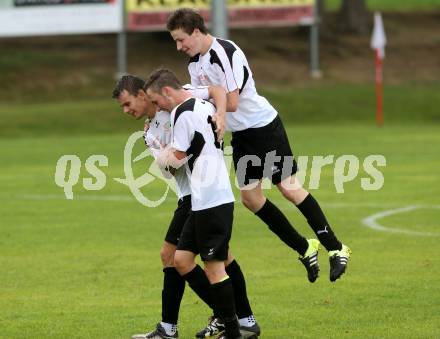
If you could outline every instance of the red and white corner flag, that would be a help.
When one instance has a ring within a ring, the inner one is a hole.
[[[387,42],[384,28],[382,18],[380,13],[376,12],[374,18],[374,26],[370,44],[371,48],[375,50],[376,54],[375,71],[376,93],[377,102],[376,117],[376,121],[378,125],[383,125],[382,100],[382,78],[383,80],[382,71],[382,61],[385,57],[385,46]]]

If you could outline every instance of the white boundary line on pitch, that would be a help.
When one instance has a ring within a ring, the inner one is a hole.
[[[381,231],[393,233],[398,233],[411,235],[422,236],[426,236],[435,237],[440,236],[440,234],[436,233],[425,232],[415,231],[398,228],[389,228],[382,225],[378,222],[379,219],[396,214],[410,212],[415,210],[424,208],[427,209],[440,209],[440,205],[411,205],[405,207],[397,208],[376,213],[361,220],[362,224],[368,227],[377,231]]]

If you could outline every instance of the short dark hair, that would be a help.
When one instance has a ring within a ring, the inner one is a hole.
[[[150,89],[156,93],[160,93],[162,89],[166,86],[170,87],[177,90],[183,88],[175,73],[168,69],[162,68],[153,72],[149,77],[144,86],[144,90]]]
[[[128,74],[130,75],[125,75],[120,78],[117,82],[114,89],[113,90],[112,98],[117,99],[121,94],[125,89],[130,95],[137,96],[140,89],[142,91],[145,84],[145,81],[142,79],[136,76],[132,75]]]
[[[191,35],[196,27],[202,34],[207,34],[208,31],[205,25],[203,17],[197,12],[189,8],[182,8],[175,11],[168,17],[167,24],[167,30],[172,31],[177,29],[181,29],[187,34]]]

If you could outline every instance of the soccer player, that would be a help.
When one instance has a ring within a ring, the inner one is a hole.
[[[297,168],[283,124],[277,112],[266,99],[257,93],[251,70],[243,52],[234,42],[217,38],[210,35],[200,14],[193,10],[184,8],[175,11],[168,19],[167,28],[175,42],[178,50],[190,56],[188,68],[192,85],[221,85],[227,92],[227,113],[226,120],[227,128],[232,131],[233,158],[241,193],[241,199],[244,205],[255,214],[285,243],[300,254],[299,258],[307,270],[309,282],[314,282],[319,275],[318,252],[320,241],[329,253],[330,269],[330,280],[335,281],[345,272],[351,250],[337,239],[317,201],[302,187],[295,175]],[[294,204],[304,216],[319,239],[306,239],[295,230],[281,211],[263,195],[261,183],[264,177],[269,177],[285,198]],[[247,165],[251,160],[251,166]]]
[[[173,173],[176,181],[179,200],[168,230],[160,253],[163,266],[164,277],[162,295],[162,320],[152,332],[133,336],[133,338],[140,339],[178,338],[177,327],[178,316],[181,300],[183,296],[186,280],[198,296],[213,308],[209,293],[210,284],[202,268],[196,264],[183,278],[174,268],[174,255],[183,226],[191,211],[191,192],[186,175],[181,169]],[[120,104],[124,112],[131,115],[136,119],[147,118],[144,138],[146,144],[156,158],[161,147],[168,145],[171,141],[170,118],[169,112],[157,111],[157,107],[151,103],[144,90],[145,81],[140,78],[132,75],[127,75],[120,78],[113,91],[113,96]],[[260,331],[258,325],[255,321],[247,296],[245,280],[239,265],[233,257],[229,254],[226,269],[228,274],[231,278],[236,291],[235,300],[237,307],[237,315],[241,318],[242,332],[254,335]],[[212,86],[200,88],[190,88],[186,87],[191,95],[207,99],[209,97],[213,99],[217,106],[217,115],[220,116],[224,114],[226,100],[224,90],[220,87]],[[225,327],[218,318],[213,316],[208,326],[195,335],[200,338],[210,337],[223,331]],[[168,177],[171,173],[163,173]]]
[[[176,168],[184,167],[191,186],[191,195],[192,213],[184,226],[175,256],[175,267],[184,276],[195,264],[195,258],[198,253],[204,263],[205,271],[210,283],[210,291],[215,312],[224,322],[226,331],[217,338],[230,339],[243,338],[240,332],[240,327],[235,314],[234,289],[230,278],[226,272],[225,265],[228,256],[229,242],[232,230],[234,199],[226,166],[224,162],[221,144],[217,140],[211,118],[216,109],[210,102],[194,98],[182,88],[179,81],[171,71],[163,69],[153,73],[147,81],[147,93],[153,103],[161,109],[171,112],[172,130],[172,138],[171,147],[163,149],[157,160],[160,166]]]

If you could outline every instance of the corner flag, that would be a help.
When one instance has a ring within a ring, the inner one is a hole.
[[[382,100],[382,61],[385,57],[385,46],[387,43],[382,18],[380,13],[376,12],[374,18],[374,26],[370,44],[371,48],[376,51],[376,64],[375,71],[376,93],[377,102],[376,117],[376,121],[378,125],[383,125]]]

